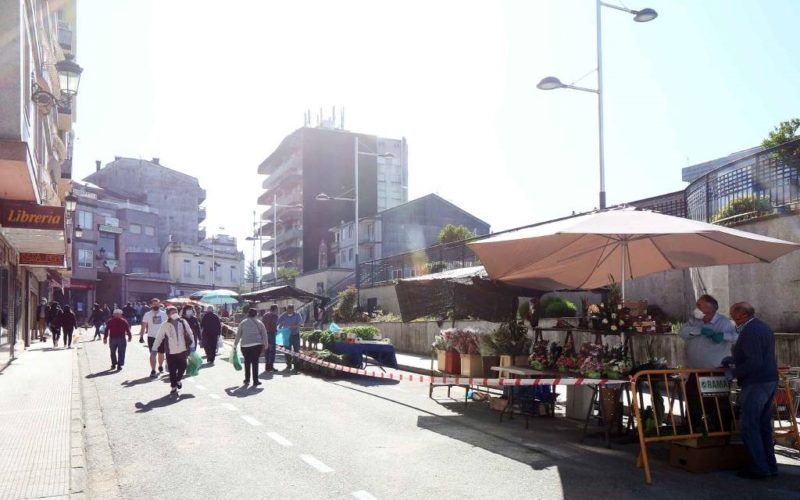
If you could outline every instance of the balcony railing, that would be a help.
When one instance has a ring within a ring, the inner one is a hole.
[[[362,287],[390,282],[396,279],[422,275],[480,265],[477,255],[467,246],[467,242],[472,240],[433,246],[425,249],[360,263],[359,281]]]
[[[690,184],[686,190],[687,215],[691,219],[725,224],[738,222],[742,220],[789,210],[800,204],[800,138],[732,162],[706,174]]]
[[[207,212],[205,207],[199,207],[198,212],[198,221],[201,222],[205,220],[207,215]]]

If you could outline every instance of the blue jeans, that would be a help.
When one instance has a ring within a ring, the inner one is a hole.
[[[121,367],[124,365],[125,359],[125,355],[127,343],[126,339],[124,337],[120,338],[110,338],[109,341],[111,360],[112,365],[115,365]]]
[[[777,387],[777,382],[746,384],[742,386],[740,397],[741,419],[741,436],[750,459],[751,473],[765,475],[777,473],[777,465],[774,451],[772,410],[773,400]]]
[[[266,359],[266,368],[271,369],[274,367],[275,356],[276,352],[275,345],[276,337],[276,333],[267,333],[269,345],[269,349],[265,355]]]

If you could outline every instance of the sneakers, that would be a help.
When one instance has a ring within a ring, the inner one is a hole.
[[[157,376],[156,372],[155,370],[151,370],[150,377],[151,378],[156,378]]]
[[[112,364],[110,369],[113,370],[115,370],[117,366],[115,365],[117,364]]]
[[[254,387],[262,385],[262,383],[258,381],[257,381],[252,384],[253,386]]]
[[[164,369],[163,371],[163,366],[159,366],[158,368],[158,372],[161,373],[163,373]]]
[[[178,392],[178,388],[176,387],[172,387],[170,393],[173,394],[177,394]]]
[[[177,383],[177,388],[180,389],[182,389],[182,383],[180,382]]]
[[[118,365],[117,367],[117,371],[121,371],[123,367],[122,365]]]
[[[248,386],[250,382],[249,379],[245,379],[243,382],[243,385]]]

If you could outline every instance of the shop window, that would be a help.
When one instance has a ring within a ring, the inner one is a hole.
[[[78,249],[78,267],[85,268],[93,268],[93,251],[86,249]]]

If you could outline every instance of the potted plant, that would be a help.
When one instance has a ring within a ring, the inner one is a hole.
[[[547,328],[555,327],[560,323],[562,324],[567,323],[573,326],[577,326],[579,322],[577,307],[573,302],[562,297],[554,296],[549,296],[540,300],[538,308],[541,312],[541,318],[538,325]]]
[[[548,354],[548,340],[542,340],[533,344],[532,353],[529,358],[531,367],[536,370],[544,370],[548,368],[550,362]]]
[[[446,364],[446,353],[448,349],[448,344],[443,335],[435,336],[434,341],[431,347],[435,350],[437,357],[437,369],[443,372]]]
[[[528,363],[528,356],[531,341],[527,334],[527,329],[523,323],[515,323],[509,324],[502,324],[486,338],[486,343],[488,343],[490,348],[500,356],[500,366],[526,366]]]
[[[456,329],[453,334],[453,346],[460,356],[460,371],[461,375],[471,377],[478,377],[483,376],[483,366],[480,356],[479,335],[476,331],[469,329]]]
[[[442,330],[440,333],[444,340],[445,352],[444,361],[444,365],[439,364],[439,370],[449,374],[453,374],[460,375],[460,355],[454,346],[454,341],[456,334],[456,329],[448,329],[446,330]]]

